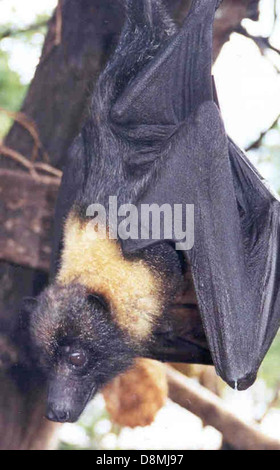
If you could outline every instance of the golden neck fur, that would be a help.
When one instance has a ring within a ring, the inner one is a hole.
[[[96,232],[93,225],[89,222],[80,221],[76,215],[70,214],[65,225],[64,244],[61,267],[56,280],[63,285],[78,283],[84,285],[89,292],[103,295],[109,303],[114,319],[121,328],[137,340],[144,340],[150,335],[155,321],[161,314],[163,307],[162,302],[162,284],[158,274],[156,273],[142,260],[129,260],[125,259],[117,240],[101,239]]]

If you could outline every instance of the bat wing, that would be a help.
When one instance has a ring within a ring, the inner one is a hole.
[[[152,204],[178,206],[194,205],[195,216],[194,233],[194,248],[185,252],[191,268],[200,311],[213,361],[219,375],[234,388],[245,389],[254,382],[260,364],[279,326],[278,291],[279,262],[278,249],[279,203],[268,191],[255,171],[235,145],[227,138],[219,111],[213,101],[213,90],[211,74],[212,30],[216,1],[193,1],[192,9],[181,31],[172,38],[169,44],[138,74],[112,108],[112,120],[135,149],[133,157],[139,167],[147,163],[147,157],[137,142],[149,141],[151,148],[161,138],[160,152],[149,154],[149,161],[153,161],[153,157],[161,159],[161,165],[152,184],[147,186],[143,196],[138,202],[139,208]],[[123,241],[124,252],[136,251],[156,242],[149,225],[140,239]],[[175,242],[182,241],[172,228],[170,239]],[[138,229],[142,230],[146,222],[141,219]]]
[[[169,143],[169,153],[163,164],[155,185],[150,185],[140,203],[145,207],[155,204],[161,207],[165,204],[182,208],[182,227],[187,226],[184,210],[187,204],[194,206],[194,248],[185,252],[191,268],[200,311],[207,339],[214,363],[219,374],[233,387],[238,382],[240,389],[254,380],[252,361],[254,360],[254,338],[251,332],[244,330],[244,325],[256,310],[256,305],[252,287],[246,273],[243,239],[228,151],[228,142],[218,109],[214,103],[208,101],[199,107],[181,126]],[[149,226],[148,236],[136,243],[134,239],[126,242],[125,249],[133,251],[157,242]],[[182,242],[173,224],[172,240],[176,242]],[[140,216],[139,231],[145,225]]]
[[[257,306],[257,310],[251,314],[248,319],[247,328],[251,330],[254,335],[254,342],[255,368],[258,369],[280,326],[280,258],[279,254],[280,238],[280,204],[278,196],[272,192],[242,151],[229,138],[229,153],[242,231],[246,262],[247,275],[254,290]]]
[[[197,304],[190,272],[187,271],[184,286],[184,290],[174,302],[169,311],[169,315],[165,317],[163,322],[159,325],[154,333],[154,340],[151,345],[150,353],[150,357],[165,362],[197,363],[198,364],[213,365],[212,357],[210,353]]]
[[[279,239],[280,208],[278,196],[273,194],[265,182],[241,150],[229,139],[229,154],[233,180],[241,226],[246,265],[246,273],[250,283],[254,288],[253,294],[257,307],[250,316],[245,317],[243,324],[245,334],[251,336],[253,348],[251,353],[256,363],[251,366],[253,370],[257,371],[279,328],[279,319],[280,303],[279,292],[280,278]],[[152,357],[171,362],[184,362],[206,364],[212,364],[206,339],[204,336],[198,311],[195,306],[182,306],[173,309],[170,318],[170,323],[155,333],[156,339],[152,353]]]

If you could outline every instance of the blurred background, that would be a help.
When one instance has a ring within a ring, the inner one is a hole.
[[[280,0],[261,0],[259,21],[243,20],[241,30],[232,34],[229,42],[225,44],[214,66],[214,70],[221,108],[228,133],[240,146],[248,151],[249,157],[276,192],[280,192]],[[222,435],[213,428],[204,425],[200,419],[170,401],[166,405],[158,414],[154,423],[150,426],[136,429],[122,428],[111,423],[101,394],[91,403],[78,424],[72,425],[65,425],[59,429],[57,448],[65,449],[220,449],[222,441]],[[0,0],[0,140],[3,140],[13,123],[13,117],[9,112],[19,111],[39,61],[47,29],[47,23],[57,4],[57,0]],[[261,368],[258,380],[252,388],[245,392],[235,392],[217,380],[219,393],[229,408],[238,416],[250,422],[259,422],[262,430],[268,435],[280,439],[280,371],[279,367],[280,351],[280,336],[275,341]]]

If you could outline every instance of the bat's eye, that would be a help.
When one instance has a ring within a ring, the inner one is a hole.
[[[85,366],[87,362],[87,356],[85,352],[81,351],[76,351],[78,352],[71,353],[69,356],[69,361],[71,365],[77,367],[77,368],[81,368]]]

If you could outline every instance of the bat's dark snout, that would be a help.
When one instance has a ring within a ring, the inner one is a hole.
[[[70,412],[66,410],[62,409],[54,408],[56,407],[49,405],[46,414],[46,418],[51,421],[56,422],[63,423],[70,422]]]

